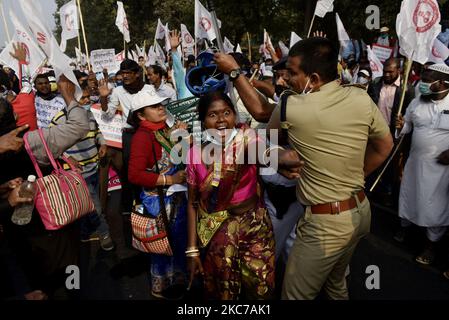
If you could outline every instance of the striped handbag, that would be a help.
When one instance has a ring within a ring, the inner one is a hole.
[[[27,137],[29,133],[25,133],[24,140],[25,147],[32,161],[38,176],[37,183],[37,192],[35,198],[35,206],[40,216],[46,230],[57,230],[75,221],[81,217],[95,210],[94,204],[85,181],[81,174],[77,172],[67,159],[63,157],[63,160],[69,164],[71,170],[67,171],[63,169],[60,163],[55,160],[46,143],[41,129],[38,129],[41,140],[51,164],[54,170],[51,174],[44,177],[40,169],[36,159],[31,150]]]

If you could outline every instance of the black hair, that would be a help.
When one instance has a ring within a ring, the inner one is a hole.
[[[384,66],[391,65],[395,65],[399,70],[401,67],[400,59],[399,58],[395,58],[393,56],[392,58],[388,58],[386,61],[385,59]]]
[[[300,57],[301,59],[299,68],[308,76],[316,72],[324,82],[329,82],[338,78],[338,72],[337,68],[338,64],[338,53],[337,49],[331,41],[325,38],[313,37],[298,42],[289,50],[289,57]]]
[[[210,92],[200,97],[199,102],[197,109],[199,114],[199,120],[204,123],[206,116],[207,112],[211,104],[215,101],[222,100],[232,109],[235,114],[237,114],[235,107],[228,95],[226,95],[223,91],[219,90],[211,92]]]
[[[122,61],[120,65],[120,69],[121,71],[128,70],[135,72],[137,72],[141,71],[141,67],[138,64],[138,63],[133,60],[127,59],[126,59]]]
[[[74,74],[82,90],[84,90],[88,88],[88,81],[86,80],[82,82],[80,82],[80,79],[86,77],[88,77],[88,74],[84,72],[77,70],[73,70]]]
[[[38,74],[35,78],[34,83],[36,83],[38,79],[44,79],[49,80],[48,74]]]
[[[13,109],[11,104],[5,99],[4,98],[0,98],[0,136],[5,134],[9,132],[17,127]]]
[[[8,75],[7,74],[3,69],[4,68],[0,68],[0,85],[5,86],[9,91],[11,88],[11,82]]]
[[[151,68],[155,74],[158,74],[161,78],[166,74],[162,67],[158,65],[150,65],[149,68]]]

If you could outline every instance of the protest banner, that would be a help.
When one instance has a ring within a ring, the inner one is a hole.
[[[100,49],[98,50],[93,50],[90,55],[92,66],[93,72],[102,72],[105,67],[109,72],[115,72],[119,69],[115,53],[115,49]]]
[[[373,44],[372,46],[372,50],[373,52],[383,64],[387,59],[391,57],[394,49],[393,47],[384,46],[376,44]]]
[[[195,97],[190,97],[185,99],[180,100],[170,103],[167,107],[168,111],[175,116],[176,119],[181,121],[187,124],[189,129],[191,129],[194,121],[198,121],[198,114],[197,107],[199,99]]]
[[[102,133],[107,145],[113,147],[122,148],[122,129],[124,125],[121,113],[119,110],[112,119],[104,119],[100,104],[92,104],[91,111],[99,127],[101,133]]]

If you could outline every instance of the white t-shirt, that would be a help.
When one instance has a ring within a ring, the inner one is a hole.
[[[54,97],[54,98],[50,100],[46,100],[36,95],[35,100],[35,105],[37,122],[38,128],[48,128],[54,116],[66,106],[64,99],[58,95]]]

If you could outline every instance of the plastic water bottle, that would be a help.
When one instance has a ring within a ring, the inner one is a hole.
[[[34,200],[29,203],[23,203],[17,206],[16,207],[13,214],[11,218],[12,222],[17,225],[24,225],[28,224],[31,220],[34,207]],[[36,191],[36,177],[33,175],[29,175],[26,181],[21,184],[19,192],[19,197],[34,199]]]

